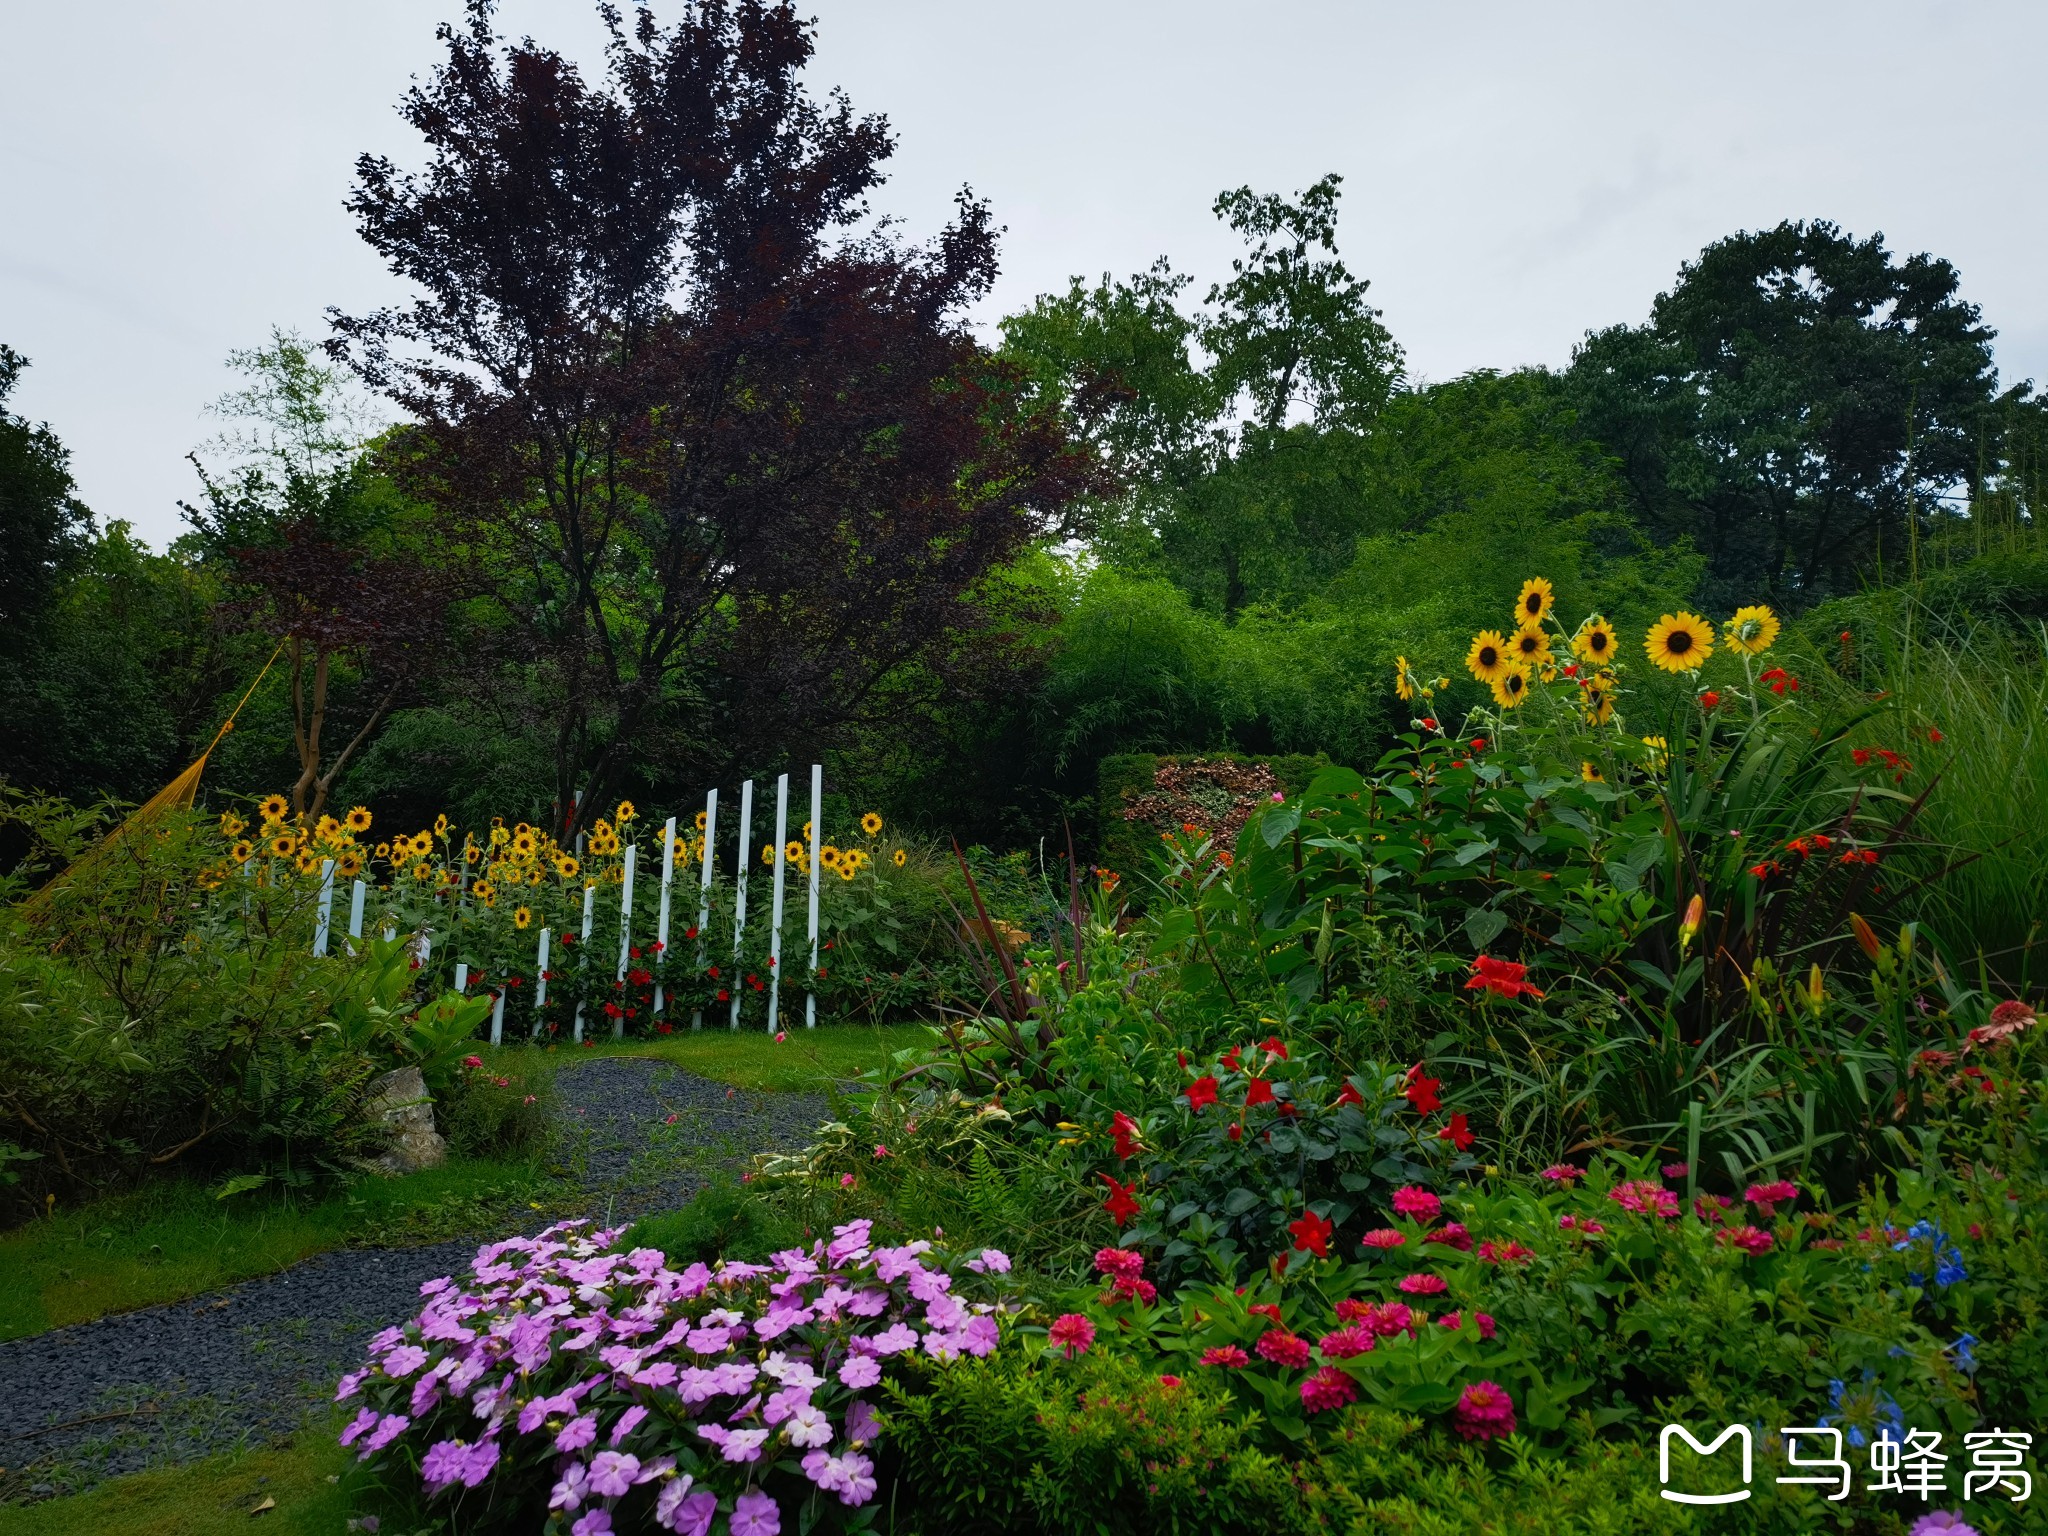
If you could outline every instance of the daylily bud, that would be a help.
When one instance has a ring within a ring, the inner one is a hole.
[[[1679,938],[1681,955],[1687,950],[1699,931],[1704,917],[1704,893],[1695,893],[1688,903],[1680,927]]]
[[[1869,923],[1858,914],[1851,912],[1849,916],[1849,923],[1859,945],[1872,961],[1877,961],[1882,951],[1882,945]]]
[[[1821,970],[1816,962],[1811,968],[1806,988],[1808,1003],[1817,1017],[1822,1011],[1826,1001]]]

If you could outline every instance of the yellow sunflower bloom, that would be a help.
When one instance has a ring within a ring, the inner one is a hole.
[[[374,849],[375,856],[379,858],[389,858],[392,854],[392,844],[388,842],[379,842]]]
[[[220,831],[223,836],[231,838],[238,836],[247,826],[243,819],[231,812],[224,812],[219,820]]]
[[[559,876],[565,880],[572,879],[577,875],[580,869],[580,863],[574,856],[567,854],[562,854],[555,860],[555,867]]]
[[[1409,678],[1409,667],[1405,656],[1397,656],[1395,689],[1399,700],[1403,702],[1411,702],[1414,696],[1414,691]]]
[[[1646,652],[1653,665],[1672,673],[1697,671],[1711,655],[1714,648],[1714,631],[1706,621],[1688,611],[1681,610],[1678,614],[1664,614],[1647,632],[1644,643]]]
[[[1768,606],[1752,605],[1738,608],[1730,619],[1724,631],[1724,639],[1731,648],[1748,655],[1757,655],[1769,649],[1780,632],[1780,621]]]
[[[858,864],[850,861],[843,861],[838,867],[838,874],[843,881],[851,882],[857,876],[859,868]]]
[[[1505,637],[1495,630],[1485,630],[1476,635],[1466,659],[1467,668],[1477,680],[1491,686],[1513,668]]]
[[[1581,706],[1587,722],[1592,725],[1604,725],[1613,719],[1615,711],[1613,681],[1605,675],[1597,675],[1581,682]]]
[[[1571,642],[1573,652],[1583,661],[1597,667],[1603,667],[1610,663],[1616,652],[1616,638],[1614,629],[1602,616],[1594,615],[1583,624]]]
[[[495,895],[495,888],[486,880],[479,880],[471,886],[472,893],[480,899],[487,900]]]
[[[301,851],[294,857],[294,863],[298,872],[303,875],[311,875],[319,869],[321,861],[318,856],[309,851]]]
[[[342,854],[337,861],[337,873],[344,878],[353,879],[362,872],[365,862],[360,852],[351,850]]]
[[[525,930],[532,924],[533,914],[530,907],[522,905],[514,909],[513,920],[516,929]]]
[[[1549,614],[1554,604],[1554,592],[1551,584],[1546,578],[1534,577],[1525,582],[1517,601],[1517,621],[1519,625],[1538,624]]]
[[[297,845],[294,837],[288,833],[277,833],[268,839],[268,850],[271,855],[277,857],[288,857],[294,854]]]
[[[907,859],[906,851],[900,848],[892,854],[892,863],[899,869],[905,866]]]
[[[1662,736],[1647,736],[1642,738],[1643,744],[1649,748],[1649,766],[1652,772],[1662,771],[1668,751],[1668,740]]]
[[[637,809],[630,800],[622,800],[617,807],[615,813],[617,821],[621,824],[630,823],[637,815]]]
[[[413,865],[411,872],[411,877],[414,881],[424,883],[430,878],[432,871],[429,865],[424,862],[420,862]]]
[[[283,820],[289,809],[287,800],[281,795],[273,793],[264,797],[259,803],[258,808],[264,823],[275,823]]]
[[[373,821],[372,813],[364,806],[359,805],[350,809],[345,818],[346,825],[351,833],[359,834],[370,829]]]
[[[1509,639],[1509,652],[1524,670],[1532,671],[1547,665],[1552,661],[1552,654],[1548,636],[1538,623],[1530,623],[1518,628]]]
[[[437,815],[434,825],[434,835],[445,837],[449,833],[450,825],[448,817],[445,813]]]
[[[245,863],[255,855],[255,844],[248,839],[242,839],[235,842],[229,850],[230,856],[236,863]]]
[[[541,886],[545,879],[545,870],[536,864],[527,876],[527,883],[535,887]]]
[[[1582,761],[1582,780],[1591,783],[1602,783],[1606,782],[1604,774],[1600,767],[1591,761]]]
[[[1497,705],[1504,709],[1518,708],[1526,699],[1529,683],[1528,672],[1517,666],[1510,669],[1492,683],[1491,690]]]
[[[883,819],[878,813],[871,811],[862,816],[860,824],[864,834],[871,838],[879,834],[883,827]]]
[[[512,833],[500,824],[492,827],[489,836],[489,845],[493,848],[507,847],[512,839]]]
[[[700,832],[706,829],[707,823],[707,813],[703,811],[698,811],[695,816],[695,826]]]
[[[775,861],[775,855],[776,849],[774,843],[767,843],[762,846],[762,862],[766,865],[773,865]]]
[[[799,840],[792,840],[785,844],[784,857],[787,862],[794,863],[800,863],[804,856],[804,844]]]
[[[512,835],[510,846],[515,856],[523,860],[533,857],[537,849],[537,839],[530,829],[516,829]]]
[[[819,861],[822,866],[829,869],[837,870],[840,866],[842,857],[841,852],[836,846],[828,843],[822,846],[818,855]]]

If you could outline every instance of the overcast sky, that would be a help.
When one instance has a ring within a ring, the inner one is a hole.
[[[940,225],[961,182],[990,198],[1006,232],[1003,277],[982,322],[1077,274],[1130,273],[1164,252],[1203,284],[1226,269],[1232,242],[1208,211],[1222,187],[1295,191],[1332,169],[1345,176],[1340,243],[1421,377],[1564,360],[1587,328],[1640,319],[1682,262],[1723,233],[1809,216],[1950,258],[1996,330],[2003,377],[2048,379],[2048,198],[2043,197],[2040,83],[2048,46],[2048,4],[1976,3],[1390,3],[1176,0],[814,0],[821,44],[813,80],[891,118],[901,143],[879,207],[921,234]],[[231,385],[224,356],[283,325],[319,336],[326,306],[363,309],[398,294],[341,207],[359,151],[418,158],[392,104],[436,58],[433,28],[460,0],[0,0],[0,338],[33,360],[12,407],[59,431],[88,505],[160,542],[180,530],[176,501],[194,487],[183,454],[215,430],[201,409]],[[598,29],[584,0],[505,0],[503,24],[594,61]]]

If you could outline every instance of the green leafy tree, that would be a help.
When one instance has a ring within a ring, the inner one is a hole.
[[[1765,597],[1789,608],[1850,589],[1879,558],[1905,563],[1946,502],[1980,480],[1998,418],[1991,331],[1959,293],[1960,276],[1949,262],[1924,254],[1897,260],[1877,235],[1860,240],[1818,220],[1737,234],[1708,247],[1654,303],[1648,324],[1593,332],[1575,356],[1569,379],[1590,427],[1617,455],[1642,520],[1663,540],[1691,539],[1710,562],[1701,598],[1716,605]]]
[[[47,607],[65,572],[80,556],[91,533],[91,515],[76,496],[67,451],[47,425],[34,424],[6,409],[6,403],[29,360],[0,344],[0,647],[18,647],[31,638],[31,626]]]

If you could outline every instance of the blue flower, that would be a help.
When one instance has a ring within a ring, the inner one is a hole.
[[[1960,1253],[1952,1247],[1943,1254],[1938,1255],[1935,1276],[1937,1284],[1946,1287],[1967,1278],[1967,1272],[1963,1264]]]
[[[1967,1374],[1974,1372],[1978,1364],[1974,1351],[1975,1344],[1980,1342],[1974,1334],[1963,1333],[1947,1348],[1954,1354],[1957,1367]]]

